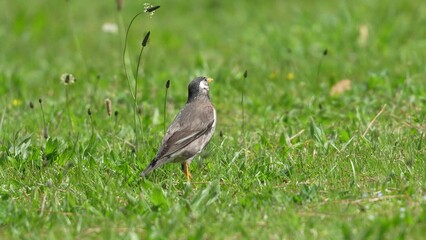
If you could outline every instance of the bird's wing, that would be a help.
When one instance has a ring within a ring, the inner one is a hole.
[[[187,104],[185,107],[175,119],[169,128],[163,140],[162,145],[159,150],[157,154],[156,159],[166,158],[177,152],[187,146],[194,141],[211,130],[214,124],[214,109],[212,105],[208,104],[199,106],[194,104]]]

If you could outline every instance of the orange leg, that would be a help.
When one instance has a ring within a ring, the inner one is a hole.
[[[188,182],[190,182],[192,178],[192,176],[189,171],[189,164],[185,162],[185,163],[182,164],[182,169],[184,173],[187,178]]]

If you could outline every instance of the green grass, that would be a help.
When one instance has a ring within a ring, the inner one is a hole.
[[[121,16],[125,25],[143,8],[143,1],[126,1],[122,13],[117,13],[114,1],[17,1],[0,2],[0,38],[2,42],[0,61],[0,239],[148,239],[422,239],[426,226],[426,31],[426,3],[422,1],[271,1],[252,3],[245,1],[185,1],[181,3],[166,1],[150,2],[161,5],[152,18],[144,14],[134,22],[128,40],[128,56],[134,73],[141,43],[146,32],[151,31],[150,41],[144,52],[139,73],[139,103],[142,107],[139,149],[136,156],[130,144],[135,142],[133,103],[122,64],[124,29],[116,34],[102,32],[104,22],[119,23]],[[163,133],[164,84],[169,78],[172,82],[168,93],[167,118],[168,124],[186,101],[186,88],[191,78],[198,75],[212,76],[216,81],[211,85],[211,96],[218,113],[217,130],[208,148],[191,166],[193,182],[188,184],[178,165],[169,164],[153,172],[147,180],[138,179],[138,174],[154,157]],[[351,89],[338,96],[330,96],[330,89],[342,79],[351,79]],[[245,84],[245,133],[241,132],[241,97],[243,74],[247,68],[248,74]],[[72,73],[78,80],[74,85],[64,86],[59,79],[64,72]],[[43,102],[49,138],[43,138],[43,122],[38,98]],[[117,117],[107,115],[104,100],[110,98]],[[368,27],[368,39],[363,43],[359,42],[360,26]],[[86,112],[89,107],[92,112],[92,122]],[[321,69],[317,80],[317,70],[321,60]],[[288,79],[289,72],[294,74],[294,79]]]

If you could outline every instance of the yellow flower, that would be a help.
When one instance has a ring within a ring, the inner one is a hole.
[[[16,107],[21,105],[22,103],[22,101],[18,99],[13,99],[12,102],[12,106]]]
[[[288,79],[286,80],[293,80],[295,76],[296,75],[292,72],[290,72],[288,73],[286,78]]]

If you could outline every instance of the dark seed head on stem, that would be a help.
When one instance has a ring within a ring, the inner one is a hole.
[[[247,79],[248,73],[248,71],[246,69],[243,75],[245,79],[246,77]]]
[[[326,49],[323,51],[323,55],[326,56],[328,53],[328,49]]]
[[[64,85],[68,85],[73,84],[76,82],[76,78],[71,74],[69,73],[65,73],[61,75],[60,79]]]
[[[32,110],[34,107],[34,105],[32,101],[29,102],[29,106]]]
[[[38,100],[41,105],[42,103],[42,99],[40,97],[39,100]]]
[[[51,178],[49,178],[46,183],[46,186],[50,188],[53,186],[53,182]]]
[[[47,127],[46,126],[43,130],[43,136],[46,140],[49,136]]]
[[[145,12],[146,12],[150,13],[155,11],[156,10],[160,8],[160,6],[158,5],[156,6],[154,6],[146,8]]]
[[[117,8],[118,11],[121,11],[122,9],[123,4],[124,0],[116,0]]]
[[[166,85],[165,86],[167,90],[170,86],[170,80],[167,80]]]
[[[91,116],[92,114],[91,109],[89,107],[87,110],[88,115]]]
[[[118,111],[115,111],[114,114],[115,117],[119,116],[118,115]]]
[[[150,35],[150,31],[148,31],[145,36],[142,42],[142,47],[145,47],[147,45]]]
[[[106,109],[108,116],[111,116],[112,112],[112,103],[110,99],[108,97],[107,99],[106,97],[105,102]]]

